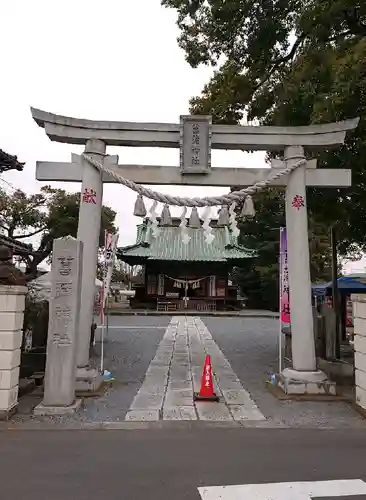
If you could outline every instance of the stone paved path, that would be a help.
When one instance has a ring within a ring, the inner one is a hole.
[[[199,317],[173,317],[159,345],[155,356],[151,362],[142,385],[134,399],[125,418],[126,421],[188,420],[221,421],[249,421],[266,420],[253,401],[232,369],[230,364],[214,341],[209,331]],[[211,356],[214,378],[215,392],[221,398],[219,403],[194,402],[193,393],[199,392],[204,361],[206,353]]]

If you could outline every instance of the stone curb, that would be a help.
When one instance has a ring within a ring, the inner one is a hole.
[[[254,313],[242,314],[230,312],[226,312],[218,314],[213,312],[197,311],[188,312],[176,311],[167,312],[163,311],[132,311],[130,310],[125,312],[123,311],[114,311],[112,310],[107,312],[109,316],[181,316],[220,317],[250,318],[279,319],[279,313],[268,313],[264,314]]]
[[[238,430],[253,429],[264,429],[262,430],[275,429],[281,431],[289,429],[320,430],[359,429],[365,427],[359,426],[351,426],[347,425],[341,426],[327,425],[321,426],[314,424],[289,425],[284,423],[267,420],[267,421],[216,422],[200,421],[186,421],[172,422],[166,421],[144,422],[92,422],[80,424],[46,424],[42,422],[32,423],[18,423],[7,425],[0,425],[0,433],[11,432],[48,432],[52,431],[56,432],[75,431],[132,431],[137,430],[141,431],[146,430],[171,430],[182,431],[193,430],[198,428],[205,429],[234,429]]]
[[[0,432],[13,431],[88,431],[128,430],[149,430],[154,429],[158,430],[169,429],[179,429],[184,430],[197,427],[216,428],[241,428],[241,422],[216,422],[178,421],[172,422],[161,420],[160,421],[140,422],[127,422],[123,421],[119,422],[100,422],[70,423],[57,423],[53,424],[42,422],[21,422],[17,423],[0,425]]]
[[[52,424],[43,422],[32,422],[5,423],[0,426],[0,432],[33,431],[112,431],[121,430],[125,431],[140,430],[165,430],[169,429],[180,430],[187,430],[201,428],[207,429],[211,428],[215,429],[220,428],[225,429],[264,428],[280,428],[282,429],[290,427],[281,423],[270,421],[233,421],[229,422],[211,421],[188,421],[190,420],[175,421],[159,420],[161,421],[139,422],[128,422],[124,421],[108,422],[62,423],[56,423]]]

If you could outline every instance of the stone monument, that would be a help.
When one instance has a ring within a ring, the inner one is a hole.
[[[43,402],[35,408],[34,413],[38,415],[63,414],[74,412],[81,405],[81,400],[76,400],[75,395],[76,368],[77,334],[79,322],[82,263],[82,253],[83,243],[71,237],[56,239],[53,244],[52,267],[52,287],[51,291],[47,349],[44,396]]]
[[[16,410],[18,394],[20,355],[25,304],[25,296],[27,291],[24,274],[12,264],[12,254],[9,248],[0,245],[0,419],[8,419]]]

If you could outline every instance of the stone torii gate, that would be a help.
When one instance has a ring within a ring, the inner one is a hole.
[[[330,124],[295,127],[264,127],[213,125],[209,116],[181,116],[181,124],[153,123],[137,123],[85,120],[57,115],[32,108],[32,116],[52,141],[84,145],[86,154],[114,172],[138,184],[159,185],[249,186],[259,181],[271,179],[281,169],[289,167],[306,158],[304,150],[308,153],[321,149],[341,146],[344,142],[346,132],[357,128],[358,118]],[[283,371],[282,378],[287,389],[293,382],[298,393],[301,381],[308,392],[312,386],[324,382],[326,376],[316,368],[311,298],[310,265],[306,195],[306,186],[321,187],[349,187],[351,183],[351,171],[346,169],[316,169],[316,160],[310,160],[287,175],[275,180],[272,185],[286,186],[286,214],[289,279],[291,297],[292,345],[293,369]],[[95,168],[82,156],[72,155],[71,163],[37,161],[36,178],[40,181],[82,182],[78,237],[84,243],[82,281],[82,299],[78,337],[77,366],[77,388],[81,390],[94,390],[98,384],[98,375],[89,365],[89,350],[90,328],[93,313],[94,283],[96,272],[103,189],[103,183],[116,182],[113,177]],[[180,148],[180,166],[118,165],[118,157],[105,155],[107,145],[122,146]],[[211,148],[230,150],[280,150],[284,152],[283,161],[273,160],[270,168],[258,169],[234,168],[211,168]]]

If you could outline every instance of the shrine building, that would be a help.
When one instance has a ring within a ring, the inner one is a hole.
[[[138,308],[155,309],[159,311],[196,310],[226,310],[239,308],[240,304],[237,287],[229,284],[229,273],[234,266],[240,266],[244,259],[255,257],[255,252],[244,247],[240,246],[227,225],[219,226],[217,220],[211,220],[212,233],[213,239],[211,243],[207,242],[202,228],[191,227],[187,224],[187,233],[191,239],[187,244],[183,240],[180,226],[181,218],[172,218],[169,225],[162,225],[159,218],[159,236],[153,236],[151,221],[147,218],[137,228],[137,239],[134,245],[124,247],[117,249],[117,258],[133,266],[140,265],[144,267],[144,283],[133,287],[136,293],[134,298],[131,302],[131,307]]]

